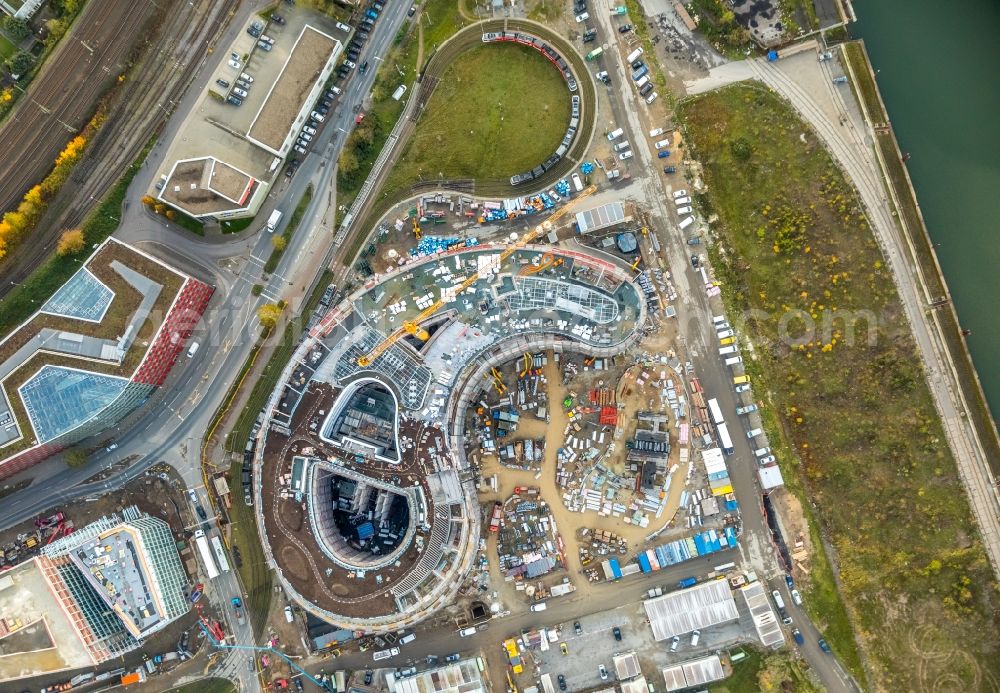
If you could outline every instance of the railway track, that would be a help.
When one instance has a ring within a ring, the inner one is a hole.
[[[165,121],[170,110],[163,105],[179,99],[197,71],[192,68],[197,59],[207,54],[217,36],[238,5],[238,0],[215,3],[210,0],[203,0],[192,5],[185,3],[175,5],[160,25],[158,37],[148,42],[127,79],[126,84],[109,107],[107,119],[71,176],[69,184],[50,202],[49,208],[33,234],[31,244],[22,244],[10,257],[3,268],[4,281],[0,286],[0,298],[14,288],[11,282],[19,283],[48,257],[62,229],[80,225],[99,199],[113,186],[151,137]]]
[[[100,96],[124,67],[122,60],[131,50],[136,37],[144,34],[142,29],[152,17],[155,7],[148,3],[114,2],[89,2],[83,11],[11,115],[0,128],[0,148],[5,154],[0,172],[0,210],[7,210],[16,205],[26,190],[39,181],[51,168],[56,157],[67,141],[83,127],[89,119]]]

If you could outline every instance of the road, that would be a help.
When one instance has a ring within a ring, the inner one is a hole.
[[[742,403],[732,388],[731,375],[715,353],[717,340],[711,317],[722,312],[721,300],[707,297],[700,275],[689,264],[690,250],[684,234],[677,228],[678,216],[666,193],[683,186],[683,178],[665,175],[647,131],[663,125],[662,119],[651,115],[659,111],[646,105],[632,85],[630,67],[625,65],[617,43],[621,39],[615,19],[608,13],[597,12],[598,42],[605,46],[604,61],[592,70],[606,69],[611,73],[612,83],[608,88],[612,112],[598,116],[598,130],[622,127],[626,131],[623,137],[633,143],[634,156],[629,162],[629,171],[636,180],[628,188],[626,194],[635,197],[666,232],[659,234],[664,248],[662,254],[681,299],[678,313],[687,359],[694,363],[697,376],[708,396],[717,398],[733,438],[736,453],[728,460],[729,473],[742,508],[743,532],[740,542],[741,557],[775,588],[785,590],[784,573],[778,562],[763,513],[754,453],[734,409]],[[820,650],[817,643],[820,636],[804,611],[794,605],[787,591],[784,600],[794,621],[807,640],[800,651],[829,691],[856,691],[856,686],[838,661]],[[792,640],[786,628],[786,639]]]
[[[5,497],[0,512],[0,526],[6,527],[28,520],[47,508],[115,490],[162,460],[176,468],[189,488],[197,490],[205,508],[210,508],[203,486],[200,459],[201,443],[211,420],[257,339],[256,309],[261,304],[283,298],[294,307],[326,264],[335,214],[334,164],[353,123],[355,109],[371,90],[377,71],[371,68],[364,76],[356,72],[341,86],[345,90],[291,183],[283,180],[273,188],[258,218],[264,220],[274,207],[290,213],[310,182],[316,191],[297,232],[292,237],[274,273],[264,280],[263,267],[271,248],[270,235],[264,232],[224,244],[209,243],[148,214],[139,201],[150,185],[166,148],[163,143],[176,134],[185,115],[195,104],[213,71],[203,69],[175,110],[157,146],[129,189],[127,207],[116,237],[139,246],[216,285],[217,292],[193,338],[202,345],[195,357],[178,364],[165,385],[115,439],[119,446],[111,454],[101,449],[84,469],[66,469],[45,479],[44,484]],[[395,4],[386,8],[370,37],[362,58],[377,63],[389,48],[406,15],[407,5]],[[212,587],[227,604],[223,609],[238,646],[250,647],[254,643],[248,620],[237,622],[227,599],[242,593],[234,571],[216,579]],[[239,683],[242,690],[258,690],[257,678],[247,669],[245,652],[233,650],[220,669]],[[219,43],[226,45],[242,30],[247,19],[266,3],[244,3]],[[100,469],[134,454],[136,462],[96,483],[82,484]],[[260,297],[251,296],[251,288],[259,283],[265,286]],[[226,51],[215,51],[215,60],[225,60]],[[214,518],[210,519],[210,532],[218,530]]]

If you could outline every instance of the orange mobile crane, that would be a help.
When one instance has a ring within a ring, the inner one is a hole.
[[[407,333],[422,341],[429,339],[429,332],[420,325],[440,310],[447,302],[439,299],[409,320],[405,320],[400,328],[395,330],[369,352],[359,357],[357,362],[360,367],[367,368],[382,354]],[[547,233],[559,219],[569,212],[573,206],[593,193],[597,187],[592,185],[546,220],[538,225],[515,242],[507,246],[500,254],[497,267],[502,266],[516,251]],[[480,272],[475,272],[456,288],[455,293],[456,297],[476,283],[480,278]]]

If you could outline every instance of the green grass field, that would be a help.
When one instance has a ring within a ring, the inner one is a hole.
[[[944,676],[957,689],[975,690],[986,677],[1000,678],[997,638],[969,638],[969,633],[995,632],[997,610],[992,573],[970,514],[967,499],[942,431],[893,282],[854,191],[813,134],[784,102],[763,87],[737,85],[682,104],[694,156],[704,164],[708,203],[720,218],[714,229],[721,239],[711,252],[727,303],[737,316],[756,311],[744,324],[758,360],[750,365],[756,393],[776,415],[771,430],[785,439],[771,441],[787,452],[779,457],[792,490],[804,488],[822,523],[823,534],[835,550],[839,582],[876,687],[887,690],[920,690]],[[863,677],[850,626],[838,614],[829,579],[823,578],[816,593],[807,586],[806,599],[826,600],[822,611],[812,608],[828,640],[856,676]]]
[[[4,35],[0,32],[0,60],[5,60],[14,55],[17,51],[17,47]]]
[[[478,46],[465,53],[448,68],[434,92],[412,138],[384,188],[392,196],[420,179],[449,178],[501,179],[537,166],[554,152],[563,138],[570,119],[570,95],[560,74],[541,54],[522,46],[504,44]]]

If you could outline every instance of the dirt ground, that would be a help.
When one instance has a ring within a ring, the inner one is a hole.
[[[630,553],[644,543],[646,536],[670,520],[675,515],[687,473],[686,467],[677,469],[670,490],[668,505],[657,524],[642,528],[611,516],[602,517],[594,512],[572,512],[565,507],[562,498],[563,490],[556,485],[557,450],[564,442],[564,432],[568,419],[561,403],[570,390],[561,378],[561,364],[557,364],[550,353],[544,371],[548,386],[550,422],[546,422],[531,416],[520,418],[516,439],[545,438],[545,449],[540,478],[535,479],[536,472],[511,469],[501,466],[494,456],[483,456],[482,475],[484,479],[497,474],[498,492],[482,493],[481,500],[506,500],[517,486],[538,486],[541,490],[542,498],[548,503],[565,546],[565,558],[568,572],[578,589],[586,592],[587,581],[582,576],[583,569],[579,555],[579,542],[576,531],[580,527],[609,530],[628,540]],[[633,431],[635,427],[635,413],[638,408],[648,409],[649,393],[643,389],[636,388],[626,397],[626,407],[620,417]],[[589,381],[619,382],[616,371],[588,371],[573,379],[575,391],[582,394]],[[621,436],[614,435],[620,451],[618,467],[624,461],[625,428]],[[488,551],[493,565],[496,555],[496,539],[492,534],[488,541]],[[625,370],[622,380],[639,374],[642,367],[636,366]],[[507,585],[498,571],[494,572],[491,564],[491,572],[495,585]],[[514,596],[513,587],[501,590],[507,596]],[[677,453],[675,449],[670,464],[674,464]]]

